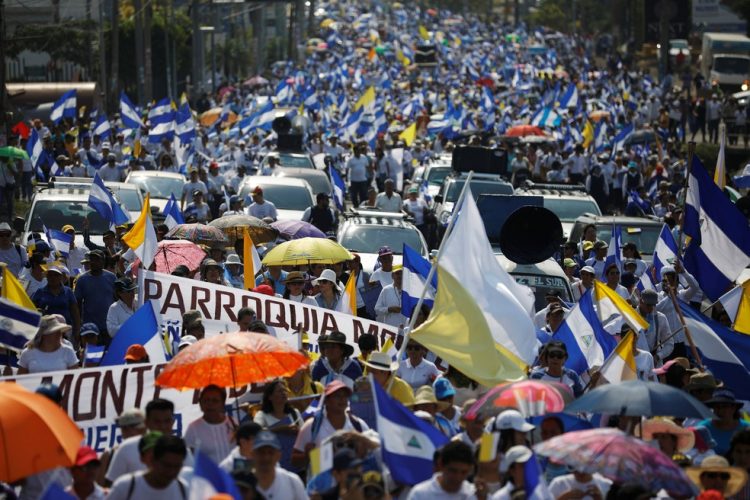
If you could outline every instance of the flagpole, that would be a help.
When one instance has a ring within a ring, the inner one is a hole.
[[[687,162],[685,170],[685,178],[684,178],[682,191],[684,192],[685,198],[683,204],[683,211],[682,213],[683,221],[680,225],[678,234],[676,259],[679,263],[682,250],[682,243],[685,217],[686,213],[687,191],[689,188],[689,181],[693,157],[695,153],[696,142],[692,141],[688,143],[687,158]]]
[[[689,330],[678,302],[675,295],[675,291],[667,282],[668,292],[685,332],[685,335],[691,348],[691,352],[698,364],[701,371],[705,371],[705,368],[699,355]]]
[[[468,188],[473,175],[473,170],[469,172],[459,197],[454,207],[455,214],[452,216],[441,241],[436,257],[432,263],[427,277],[418,301],[412,313],[409,324],[405,332],[401,347],[399,349],[397,357],[398,363],[402,359],[410,335],[415,325],[416,319],[423,304],[429,287],[437,270],[437,264],[444,250],[445,243],[452,230],[465,197]]]

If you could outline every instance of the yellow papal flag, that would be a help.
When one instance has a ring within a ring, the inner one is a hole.
[[[591,121],[587,120],[583,130],[582,135],[584,139],[583,145],[584,149],[587,149],[594,139],[594,128]]]
[[[431,38],[430,37],[428,30],[422,25],[420,25],[418,29],[419,33],[423,40],[427,41]]]
[[[604,362],[599,372],[609,383],[614,384],[628,380],[635,380],[637,377],[637,372],[633,349],[635,338],[632,331],[629,331],[620,342],[615,349]]]
[[[7,265],[3,265],[3,271],[2,298],[6,299],[22,307],[35,311],[38,309],[31,300],[22,285],[9,269]]]
[[[244,278],[244,288],[247,290],[252,290],[255,286],[255,275],[261,270],[262,264],[258,253],[254,243],[250,236],[247,228],[243,228],[243,248]]]
[[[354,110],[357,111],[362,107],[366,107],[375,102],[375,90],[373,86],[370,86],[362,95],[354,105]]]
[[[336,311],[356,316],[357,312],[356,286],[357,276],[355,273],[351,273],[343,292],[336,306]]]
[[[415,139],[416,139],[417,123],[415,122],[403,131],[399,134],[398,138],[404,141],[407,146],[411,146]]]

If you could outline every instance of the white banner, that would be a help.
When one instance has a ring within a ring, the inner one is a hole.
[[[84,432],[86,443],[98,452],[102,452],[122,439],[115,423],[116,417],[125,410],[138,407],[145,410],[146,404],[154,398],[163,398],[175,403],[175,432],[181,436],[188,424],[202,415],[198,403],[198,390],[179,391],[174,389],[163,389],[155,385],[155,380],[165,364],[134,364],[69,370],[0,378],[0,382],[15,381],[32,392],[42,383],[54,383],[60,388],[63,398],[62,405],[68,414]],[[234,401],[234,397],[246,394],[247,386],[236,390],[229,390],[227,404]]]
[[[188,310],[197,310],[201,313],[207,336],[222,332],[233,332],[238,330],[236,313],[243,307],[249,307],[255,311],[257,318],[265,323],[273,332],[276,337],[297,348],[299,340],[295,332],[302,330],[307,332],[311,343],[316,345],[318,336],[336,331],[346,334],[349,342],[358,354],[357,340],[361,334],[368,333],[375,335],[381,347],[388,337],[396,340],[397,329],[389,325],[322,308],[234,288],[155,272],[139,270],[139,296],[142,301],[151,300],[157,314],[161,316],[162,324],[175,324],[181,321],[182,314]]]

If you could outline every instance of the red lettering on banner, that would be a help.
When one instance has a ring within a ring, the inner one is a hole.
[[[132,368],[130,369],[131,373],[136,375],[136,389],[135,387],[136,394],[135,396],[134,407],[141,408],[143,403],[142,401],[144,389],[144,373],[153,367],[150,365],[132,365]]]
[[[99,392],[99,383],[102,372],[96,371],[92,371],[81,374],[77,377],[73,394],[73,398],[74,404],[72,410],[72,416],[74,421],[78,422],[95,419],[97,415],[96,411]],[[91,398],[86,402],[81,399],[82,386],[86,380],[91,380]],[[87,410],[82,410],[81,405],[88,403]]]
[[[191,309],[196,309],[201,311],[204,318],[209,320],[213,319],[209,310],[206,304],[210,302],[210,292],[208,289],[196,286],[191,287],[192,292],[191,297]]]
[[[169,286],[161,308],[160,313],[164,314],[168,309],[173,308],[177,309],[181,315],[186,311],[181,289],[178,284],[172,282]]]
[[[143,302],[152,299],[159,299],[162,294],[162,285],[161,281],[154,279],[144,278]],[[153,291],[151,290],[153,285]]]
[[[124,402],[126,394],[127,369],[121,371],[119,383],[119,391],[115,384],[112,371],[108,370],[103,374],[102,381],[102,395],[100,403],[100,418],[107,418],[107,402],[110,397],[115,409],[115,417],[124,411]]]
[[[339,331],[339,329],[334,316],[330,313],[326,312],[323,313],[322,324],[319,332],[318,333],[322,335],[331,332],[335,331]]]
[[[288,330],[290,327],[286,320],[285,307],[284,303],[273,300],[265,300],[265,312],[264,316],[266,325],[273,327],[280,327]]]
[[[258,319],[262,321],[264,320],[263,318],[262,303],[260,299],[249,294],[244,294],[242,297],[242,307],[249,307],[255,312]],[[235,320],[236,322],[236,315]]]
[[[232,308],[235,306],[235,297],[233,293],[229,292],[221,291],[217,291],[216,296],[215,319],[223,318],[222,310],[228,316],[230,321],[234,322],[238,321]],[[226,297],[228,303],[224,304],[223,303],[222,297]]]

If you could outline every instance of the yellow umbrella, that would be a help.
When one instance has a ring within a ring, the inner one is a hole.
[[[320,27],[325,29],[330,27],[330,26],[334,24],[335,21],[333,19],[329,18],[326,18],[328,19],[324,19],[320,24]]]
[[[346,261],[353,259],[353,255],[338,243],[328,239],[307,237],[289,241],[281,244],[275,247],[266,254],[262,261],[263,264],[268,266],[277,265],[304,265],[312,263],[323,264],[331,264]]]

